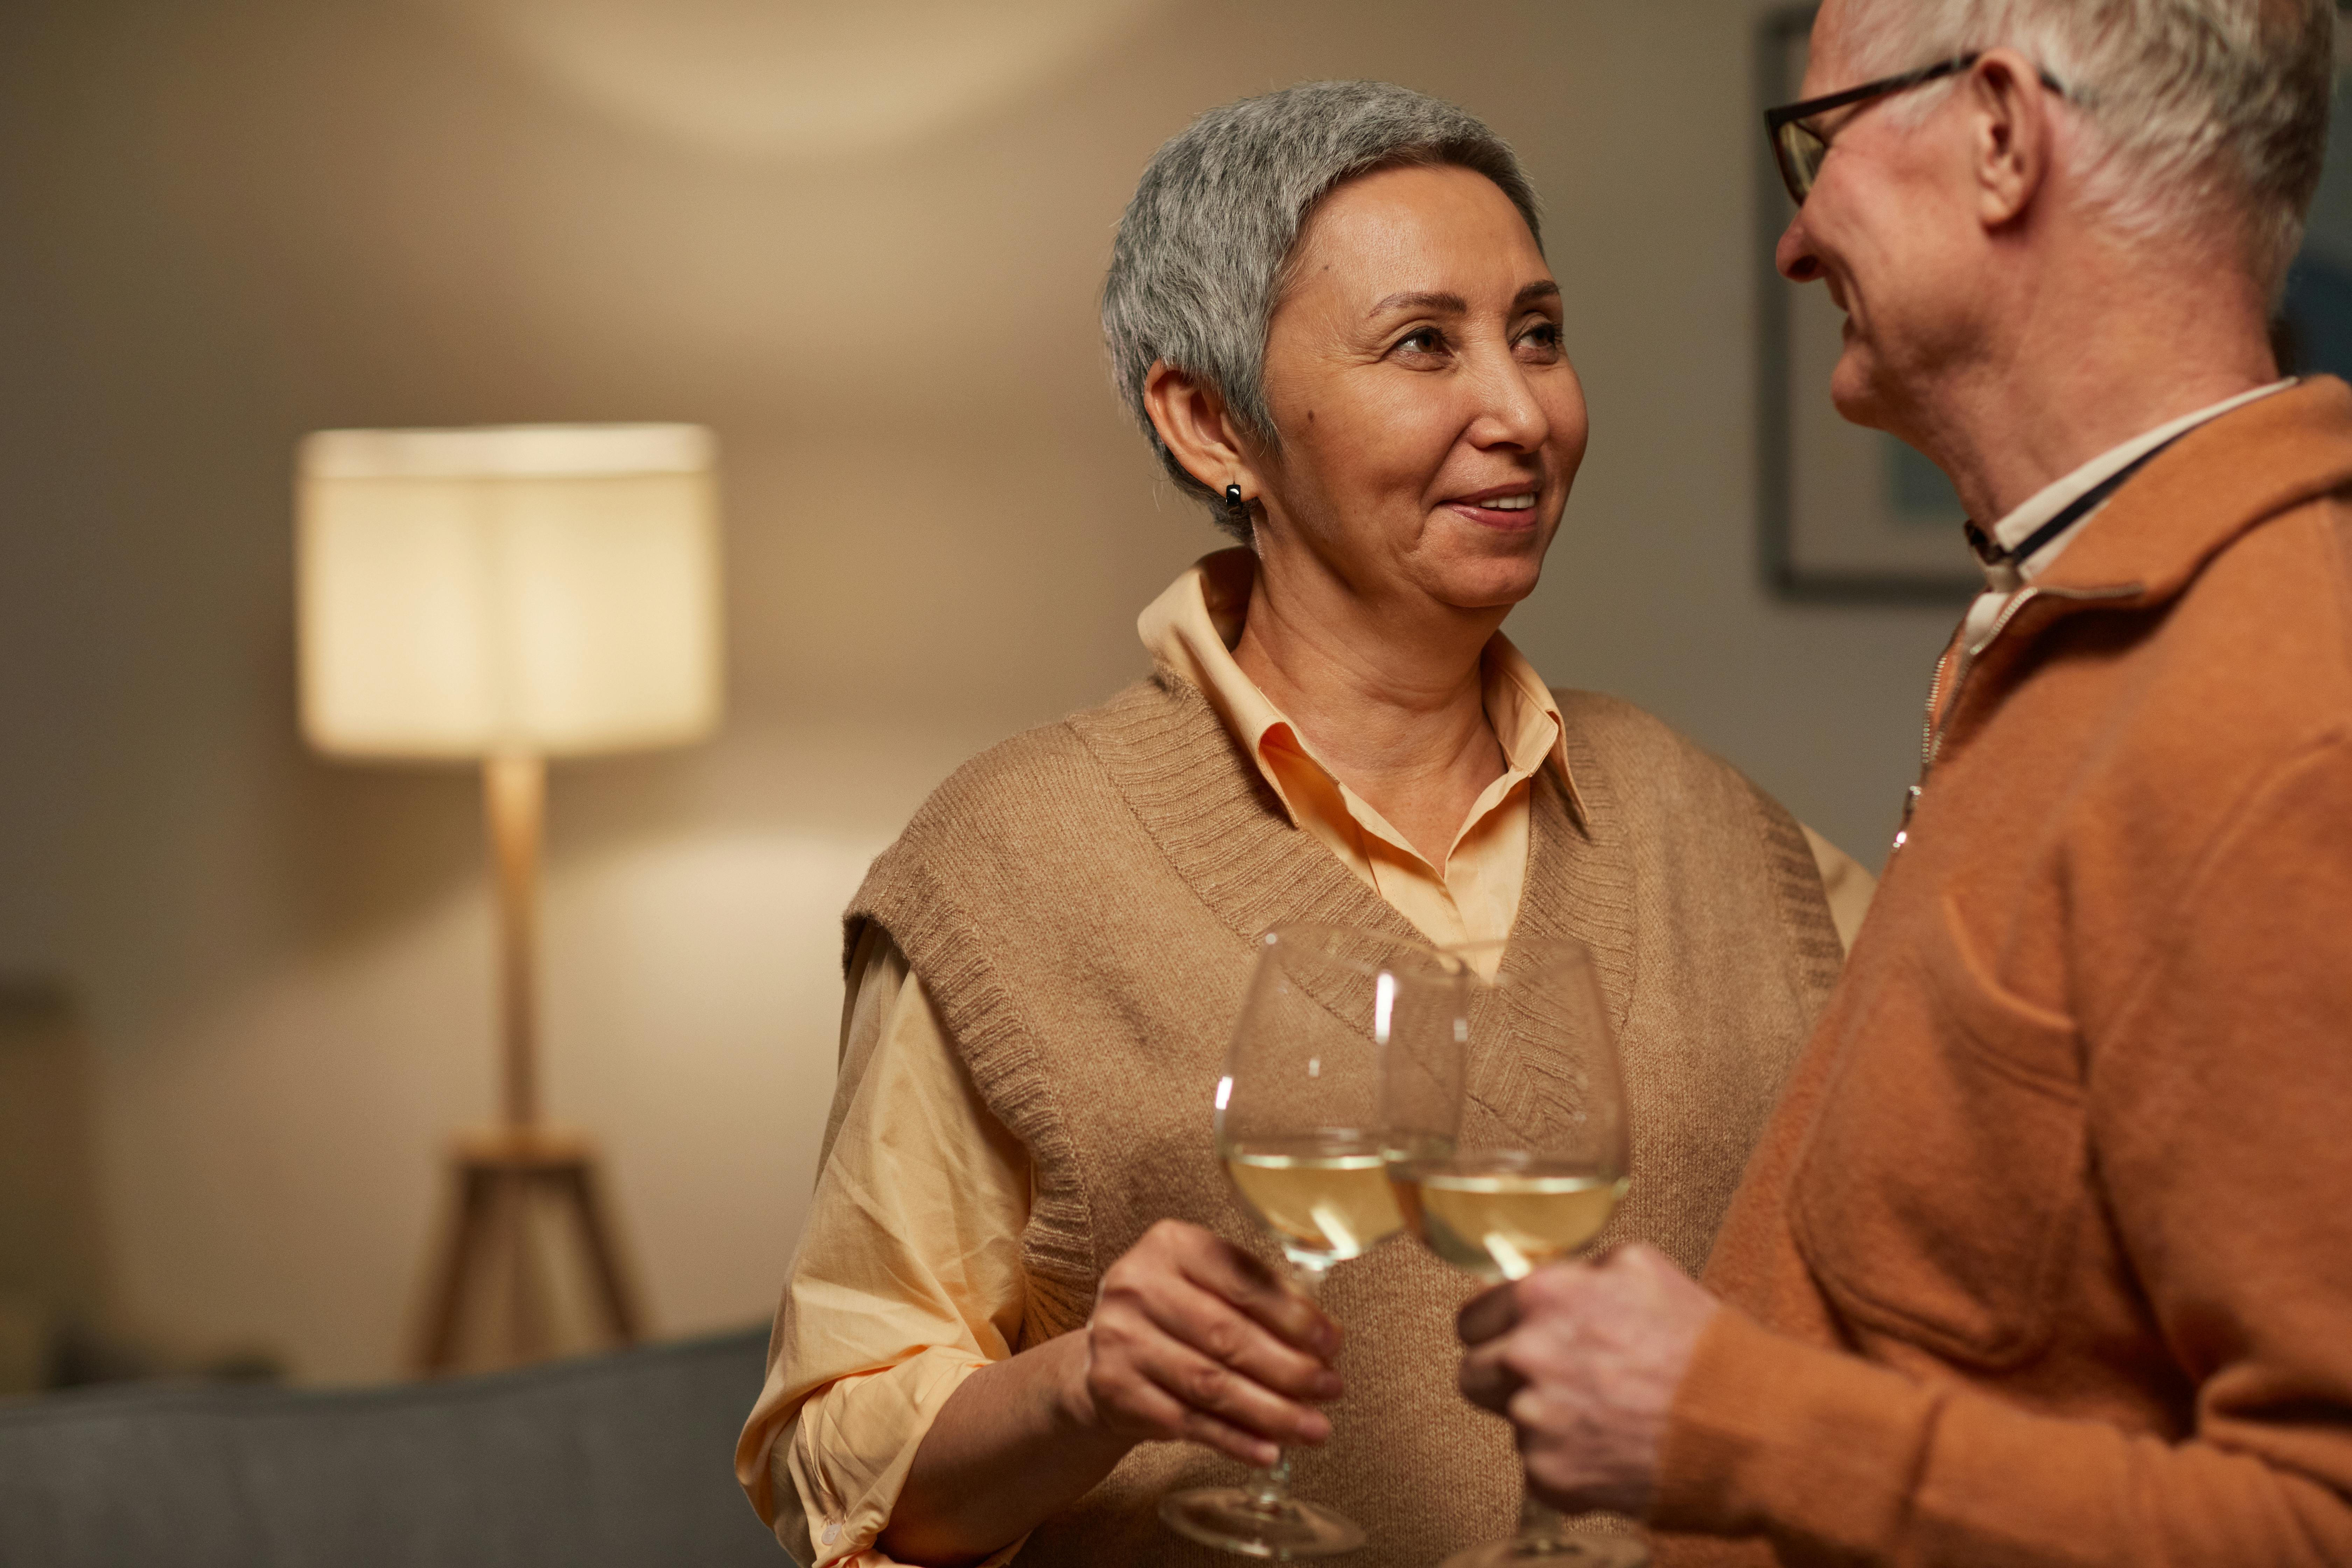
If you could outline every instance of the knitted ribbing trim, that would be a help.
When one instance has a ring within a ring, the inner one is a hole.
[[[1613,776],[1585,739],[1584,693],[1554,690],[1564,721],[1564,743],[1570,771],[1586,812],[1580,829],[1565,793],[1549,770],[1541,774],[1531,800],[1530,864],[1515,934],[1573,938],[1589,949],[1611,1009],[1612,1026],[1622,1028],[1630,1010],[1636,973],[1633,903],[1634,876],[1626,839],[1626,823]]]
[[[1289,921],[1314,921],[1353,927],[1409,940],[1423,940],[1416,929],[1310,835],[1292,827],[1273,793],[1205,699],[1182,678],[1162,669],[1100,708],[1067,720],[1178,875],[1243,942],[1252,942],[1269,927]]]
[[[1782,805],[1750,784],[1771,861],[1772,881],[1777,909],[1813,1010],[1817,1011],[1835,985],[1845,956],[1833,924],[1825,919],[1826,906],[1819,865],[1799,823]]]
[[[898,842],[876,860],[845,919],[845,954],[853,953],[866,919],[877,920],[908,957],[992,1111],[1030,1150],[1034,1187],[1021,1249],[1030,1298],[1024,1339],[1033,1342],[1084,1321],[1091,1310],[1097,1268],[1091,1239],[1095,1229],[1082,1167],[1034,1029],[972,929],[991,901],[988,861],[957,852],[988,835],[993,802],[985,783],[975,788],[970,765],[939,788]],[[1064,726],[1049,726],[1017,736],[989,753],[994,776],[1023,775],[1047,787],[1072,770],[1097,772]],[[938,873],[942,865],[957,865],[971,882],[952,889]]]

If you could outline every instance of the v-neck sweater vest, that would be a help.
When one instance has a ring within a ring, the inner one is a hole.
[[[871,870],[846,916],[848,951],[868,920],[880,923],[909,958],[990,1110],[1024,1143],[1034,1166],[1032,1212],[1021,1243],[1030,1294],[1021,1342],[1031,1345],[1084,1323],[1103,1271],[1160,1218],[1187,1219],[1271,1257],[1213,1157],[1212,1098],[1259,933],[1276,924],[1310,920],[1415,938],[1412,926],[1287,816],[1199,691],[1165,669],[1096,709],[1013,738],[970,763],[942,785]],[[1512,937],[1572,936],[1591,949],[1619,1037],[1633,1127],[1633,1191],[1602,1241],[1647,1239],[1696,1272],[1841,957],[1814,860],[1794,819],[1735,771],[1638,710],[1603,696],[1558,690],[1580,814],[1549,769],[1534,778],[1528,882]],[[1323,1300],[1349,1334],[1338,1365],[1348,1385],[1328,1444],[1297,1456],[1293,1485],[1368,1527],[1367,1564],[1424,1563],[1464,1543],[1507,1533],[1518,1503],[1518,1469],[1505,1424],[1468,1407],[1454,1390],[1453,1315],[1475,1284],[1401,1240],[1333,1271]],[[1170,1488],[1238,1476],[1238,1467],[1185,1444],[1139,1447],[1095,1490],[1031,1536],[1022,1563],[1224,1562],[1163,1531],[1153,1507]],[[1548,1091],[1544,1044],[1504,1032],[1483,1045],[1474,1086],[1492,1104]]]

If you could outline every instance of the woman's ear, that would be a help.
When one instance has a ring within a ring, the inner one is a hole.
[[[1186,472],[1213,492],[1223,494],[1228,485],[1239,482],[1245,497],[1255,499],[1264,491],[1255,467],[1247,458],[1221,394],[1204,383],[1162,361],[1155,361],[1147,374],[1143,395],[1145,408],[1160,438]]]

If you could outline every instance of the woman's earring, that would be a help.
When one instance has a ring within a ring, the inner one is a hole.
[[[1237,531],[1246,534],[1251,530],[1252,521],[1248,506],[1237,483],[1228,483],[1224,492],[1223,501],[1229,524]]]

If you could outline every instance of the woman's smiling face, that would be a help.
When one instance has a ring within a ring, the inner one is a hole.
[[[1342,184],[1319,204],[1302,230],[1267,336],[1265,388],[1280,449],[1252,455],[1265,487],[1262,549],[1303,545],[1367,598],[1418,594],[1460,609],[1510,605],[1532,591],[1587,443],[1587,414],[1580,383],[1562,348],[1560,294],[1524,219],[1499,188],[1480,174],[1454,166],[1407,166],[1377,172]]]

